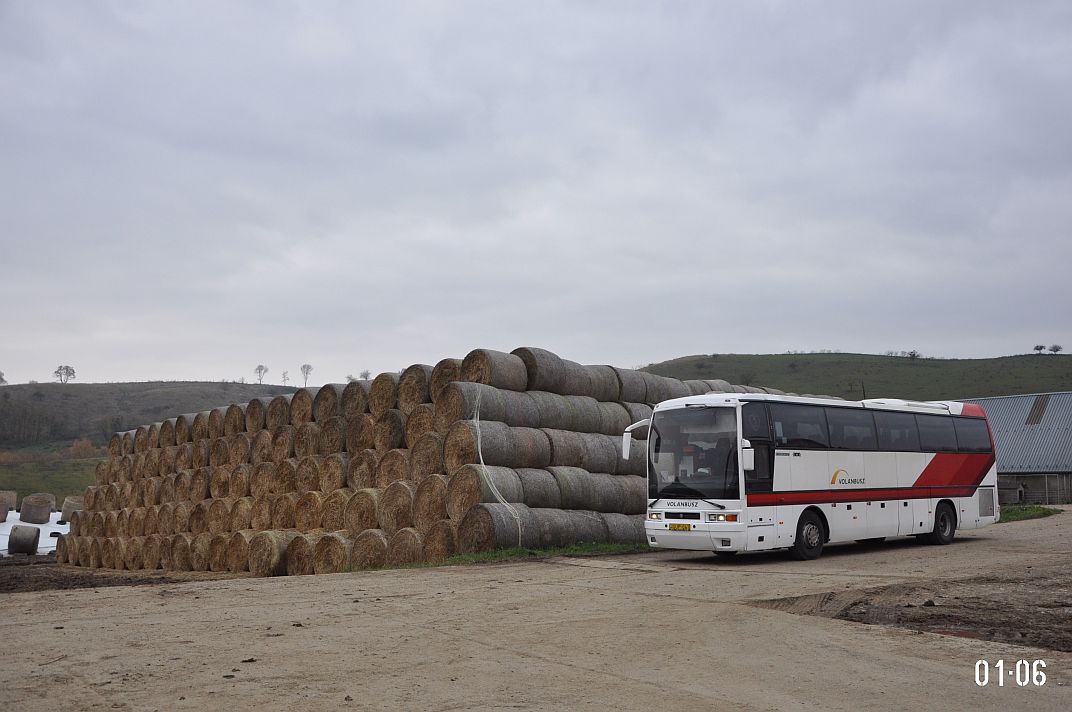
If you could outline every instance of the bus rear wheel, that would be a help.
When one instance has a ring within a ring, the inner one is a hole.
[[[825,529],[819,516],[814,511],[805,511],[801,516],[798,522],[796,537],[793,546],[789,549],[790,555],[799,560],[811,560],[816,559],[821,555],[825,536]]]
[[[935,513],[935,521],[933,531],[926,537],[930,543],[938,545],[945,545],[952,542],[955,534],[956,526],[956,518],[952,507],[947,502],[943,502],[937,506]]]

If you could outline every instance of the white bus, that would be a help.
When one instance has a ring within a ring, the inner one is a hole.
[[[856,541],[880,541],[888,537],[914,535],[938,544],[950,544],[957,529],[975,529],[998,521],[997,480],[992,434],[981,406],[973,404],[872,399],[858,402],[772,395],[715,393],[668,400],[656,406],[650,419],[631,425],[622,437],[626,449],[635,429],[648,428],[648,503],[645,530],[652,547],[712,551],[722,556],[744,551],[787,549],[798,559],[817,559],[825,544]]]

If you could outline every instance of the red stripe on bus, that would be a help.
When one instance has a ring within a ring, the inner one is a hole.
[[[989,471],[994,463],[994,455],[990,453],[971,454],[937,453],[913,485],[917,487],[966,486],[977,486]]]
[[[973,495],[978,487],[972,486],[917,487],[854,490],[850,489],[792,492],[778,492],[747,495],[747,506],[765,506],[799,504],[817,504],[847,502],[882,501],[946,497],[968,497]]]

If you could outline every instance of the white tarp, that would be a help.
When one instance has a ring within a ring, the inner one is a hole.
[[[46,554],[56,549],[56,538],[49,535],[54,532],[66,535],[70,529],[68,524],[58,524],[62,512],[52,512],[49,524],[32,524],[20,521],[18,512],[12,510],[8,512],[7,521],[0,523],[0,556],[8,556],[8,541],[10,532],[12,527],[17,525],[38,527],[41,531],[38,544],[38,554]]]

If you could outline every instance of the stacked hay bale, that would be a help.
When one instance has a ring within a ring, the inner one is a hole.
[[[336,384],[180,416],[114,435],[83,500],[84,509],[70,514],[70,531],[61,548],[65,562],[79,565],[174,570],[251,571],[257,575],[306,574],[441,561],[456,553],[515,547],[542,548],[588,542],[644,543],[646,441],[635,437],[630,457],[622,457],[619,442],[625,426],[650,416],[653,404],[671,398],[711,392],[778,392],[713,381],[684,381],[611,366],[585,366],[534,347],[507,353],[478,348],[463,359],[444,359],[434,366],[420,364],[367,381]]]

